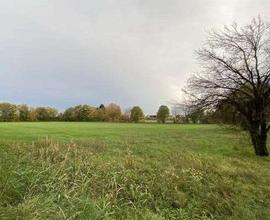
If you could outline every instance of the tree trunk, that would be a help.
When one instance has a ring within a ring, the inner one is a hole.
[[[252,128],[250,131],[251,138],[254,149],[257,156],[269,156],[269,153],[267,147],[267,129],[266,120],[264,120],[259,124],[257,123],[253,124]]]
[[[260,135],[252,134],[252,142],[255,152],[256,155],[259,156],[269,156],[269,153],[267,149],[266,142],[266,138]]]

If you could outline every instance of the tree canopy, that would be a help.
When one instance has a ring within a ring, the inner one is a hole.
[[[256,155],[265,156],[269,155],[266,145],[267,137],[267,133],[270,128],[268,121],[268,111],[270,104],[270,43],[269,25],[259,18],[252,20],[250,24],[240,28],[236,23],[230,26],[226,26],[220,30],[211,31],[203,47],[197,51],[198,57],[202,67],[200,73],[196,74],[189,80],[186,92],[189,96],[189,105],[195,108],[208,109],[216,109],[221,103],[225,103],[235,109],[241,116],[249,132],[254,148]]]
[[[144,114],[142,110],[139,106],[135,106],[131,109],[131,113],[130,115],[131,121],[136,122],[136,123],[144,119]]]
[[[164,105],[161,105],[159,108],[158,112],[157,113],[157,118],[159,122],[164,123],[166,122],[166,120],[169,116],[170,112],[168,107]]]

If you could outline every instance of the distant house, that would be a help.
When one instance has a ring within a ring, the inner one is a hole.
[[[148,115],[144,118],[147,120],[157,120],[157,115]]]

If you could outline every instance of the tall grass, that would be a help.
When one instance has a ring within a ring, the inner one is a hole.
[[[60,142],[47,138],[32,143],[12,142],[2,142],[0,146],[1,151],[0,164],[0,219],[269,219],[270,213],[270,183],[269,161],[254,160],[228,157],[218,157],[214,155],[199,154],[185,150],[177,152],[164,152],[160,154],[152,154],[136,150],[132,144],[125,142],[118,151],[108,151],[109,146],[103,141],[80,141]]]

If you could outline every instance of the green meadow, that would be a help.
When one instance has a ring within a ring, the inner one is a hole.
[[[270,159],[256,157],[245,133],[235,128],[215,125],[136,124],[118,123],[34,122],[32,123],[0,123],[0,219],[158,219],[257,219],[270,219]]]

